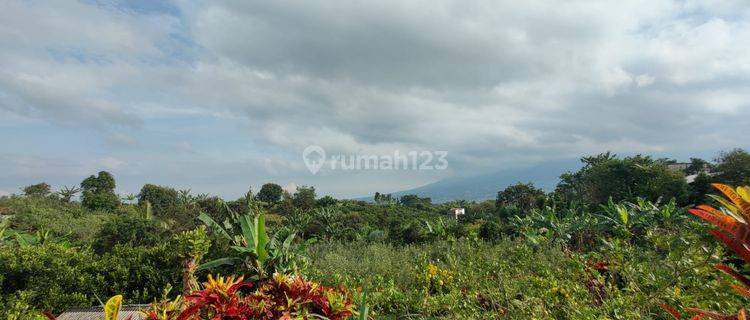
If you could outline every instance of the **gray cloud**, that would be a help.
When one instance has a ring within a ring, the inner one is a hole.
[[[750,9],[741,1],[570,1],[551,3],[504,1],[360,1],[340,2],[317,0],[300,2],[225,1],[142,4],[56,3],[51,7],[12,1],[0,6],[0,107],[17,114],[106,132],[104,138],[113,149],[135,145],[149,149],[149,163],[156,163],[176,148],[195,158],[184,170],[205,171],[223,163],[209,144],[183,137],[191,126],[206,126],[217,118],[230,125],[214,125],[213,131],[233,125],[252,143],[252,150],[237,142],[225,144],[240,161],[226,165],[240,167],[245,160],[263,170],[259,174],[242,171],[247,180],[275,177],[302,185],[305,172],[297,156],[306,145],[318,144],[333,152],[389,153],[395,150],[449,150],[452,172],[410,176],[423,183],[456,172],[488,170],[556,157],[573,157],[606,150],[621,152],[668,152],[729,148],[740,143],[721,136],[741,136],[748,126],[750,63]],[[408,185],[396,177],[373,173],[356,177],[379,187]],[[345,184],[351,173],[316,178],[336,193],[351,187]],[[124,166],[141,168],[133,176],[155,171],[139,165],[135,155],[122,155]],[[149,141],[138,136],[149,133],[168,141]],[[32,17],[41,24],[27,24]],[[215,181],[226,176],[216,173]]]

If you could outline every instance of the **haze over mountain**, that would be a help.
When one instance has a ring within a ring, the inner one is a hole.
[[[582,165],[579,159],[567,159],[546,162],[536,165],[526,167],[502,170],[479,175],[448,178],[416,188],[391,193],[392,196],[398,197],[408,194],[415,194],[421,197],[430,197],[434,203],[456,200],[479,201],[496,198],[497,192],[508,186],[520,182],[525,183],[530,182],[546,191],[552,191],[558,182],[560,174],[579,169]],[[370,202],[373,196],[360,198]]]

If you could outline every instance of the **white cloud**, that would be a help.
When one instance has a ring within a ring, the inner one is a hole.
[[[543,4],[511,1],[418,1],[340,2],[318,0],[310,1],[239,2],[219,1],[192,3],[177,1],[177,12],[143,12],[77,2],[42,5],[34,2],[9,1],[0,5],[0,109],[68,128],[96,131],[112,150],[89,147],[97,159],[67,169],[76,173],[97,165],[144,175],[171,158],[173,150],[189,151],[195,162],[183,165],[197,172],[214,172],[216,180],[230,175],[214,168],[221,163],[240,171],[244,162],[262,169],[257,173],[244,173],[248,179],[297,179],[305,170],[297,156],[306,145],[318,144],[333,152],[389,153],[395,150],[448,150],[453,170],[477,171],[552,157],[573,157],[608,149],[621,152],[646,152],[735,147],[715,138],[717,131],[738,137],[748,126],[750,67],[750,11],[743,1],[569,1]],[[116,147],[137,144],[144,152],[128,154]],[[225,134],[232,127],[236,136],[202,140],[204,135]],[[340,190],[351,188],[338,181]]]

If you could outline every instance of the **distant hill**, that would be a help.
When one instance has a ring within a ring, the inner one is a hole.
[[[499,191],[510,185],[520,182],[531,182],[536,186],[547,191],[552,191],[558,182],[561,174],[567,171],[574,171],[581,167],[580,159],[571,159],[546,162],[529,167],[505,170],[479,175],[463,177],[453,177],[412,189],[391,193],[395,198],[407,194],[415,194],[421,197],[430,197],[436,203],[458,200],[478,201],[494,199]],[[361,198],[359,200],[371,201],[373,196]]]

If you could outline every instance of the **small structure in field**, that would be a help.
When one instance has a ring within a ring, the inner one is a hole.
[[[461,216],[465,214],[465,208],[451,208],[448,213],[449,217],[453,218],[454,219],[459,219],[459,216]]]
[[[70,309],[57,317],[57,320],[99,320],[104,319],[104,312],[102,307],[92,307],[90,308],[76,308]],[[144,310],[148,310],[151,306],[144,304],[139,305],[125,305],[121,307],[118,317],[118,320],[132,319],[133,320],[142,320],[146,319],[144,315],[141,311]]]

